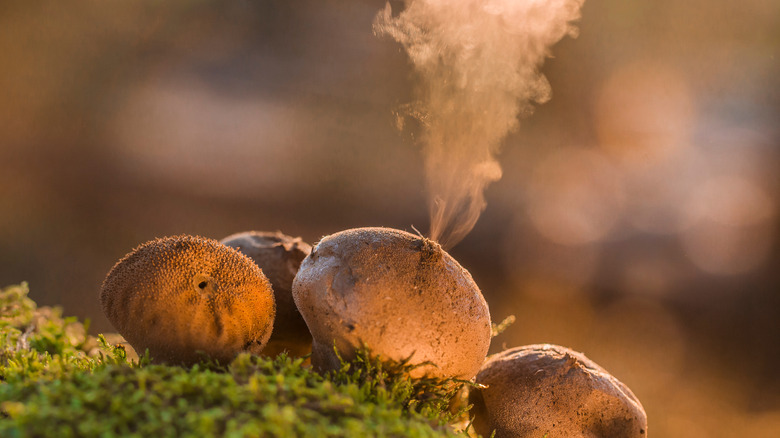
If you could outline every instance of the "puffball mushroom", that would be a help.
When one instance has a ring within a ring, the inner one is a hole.
[[[311,336],[303,318],[295,305],[292,295],[292,283],[302,261],[311,251],[311,246],[304,242],[298,237],[293,237],[277,232],[267,232],[249,231],[231,235],[219,241],[223,244],[236,249],[249,257],[260,267],[271,283],[276,303],[276,316],[274,329],[262,354],[273,356],[285,351],[294,356],[303,356],[311,351]]]
[[[340,232],[323,238],[303,261],[293,284],[293,297],[313,337],[311,365],[320,370],[336,369],[340,364],[333,346],[344,359],[352,359],[357,348],[365,346],[376,356],[395,360],[411,359],[412,364],[433,363],[415,369],[411,377],[431,376],[470,379],[476,374],[485,358],[491,338],[490,318],[487,304],[470,274],[434,241],[402,231],[388,228],[359,228]]]
[[[260,353],[271,335],[275,312],[275,306],[271,284],[254,262],[236,250],[211,239],[184,235],[157,239],[143,244],[122,258],[111,270],[104,281],[100,295],[102,309],[117,331],[141,354],[148,348],[153,361],[189,365],[201,359],[203,354],[222,362],[230,361],[241,351]]]
[[[582,354],[557,345],[540,344],[513,348],[490,357],[477,374],[476,382],[488,387],[470,392],[470,401],[474,406],[471,412],[474,417],[473,425],[476,432],[486,437],[496,430],[495,438],[518,437],[583,438],[618,438],[647,437],[647,419],[643,407],[631,390],[601,367]]]

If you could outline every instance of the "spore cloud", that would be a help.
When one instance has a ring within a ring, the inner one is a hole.
[[[376,17],[374,28],[376,35],[389,35],[404,46],[413,64],[417,80],[416,101],[408,105],[408,115],[420,121],[431,220],[430,237],[451,248],[470,232],[486,205],[484,191],[487,185],[500,179],[503,174],[496,155],[505,136],[518,126],[518,116],[531,114],[534,103],[543,103],[551,98],[551,86],[539,70],[545,58],[550,56],[550,47],[567,35],[576,36],[577,30],[572,23],[580,17],[580,7],[585,0],[406,0],[403,11],[395,14],[389,3]]]

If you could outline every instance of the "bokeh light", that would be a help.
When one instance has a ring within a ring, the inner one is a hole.
[[[303,130],[295,126],[301,115],[296,113],[291,104],[258,99],[252,96],[239,97],[227,95],[199,81],[182,78],[165,78],[129,91],[130,98],[117,110],[112,128],[118,162],[129,177],[140,176],[153,179],[156,183],[214,195],[231,196],[243,191],[258,190],[280,191],[291,186],[290,181],[301,176],[279,167],[276,163],[293,161],[301,152],[299,134]]]
[[[695,110],[685,78],[670,66],[657,61],[635,61],[616,70],[602,87],[595,106],[595,125],[601,149],[618,160],[624,165],[631,167],[647,167],[671,159],[689,144],[695,121]]]
[[[658,251],[646,251],[642,254],[629,256],[624,259],[622,272],[618,281],[619,289],[634,295],[655,295],[660,296],[674,292],[674,284],[679,284],[683,278],[683,268]]]
[[[529,189],[528,213],[536,229],[547,238],[557,243],[567,245],[576,245],[589,243],[602,239],[620,218],[624,197],[619,176],[610,163],[597,153],[582,149],[572,148],[559,151],[541,162],[534,171]]]
[[[727,176],[719,176],[707,180],[699,186],[688,205],[689,214],[697,219],[695,225],[681,236],[687,254],[698,267],[708,272],[718,274],[739,274],[755,269],[765,262],[774,244],[775,233],[773,220],[776,214],[774,202],[759,186],[745,177]]]
[[[535,230],[527,230],[528,220],[524,215],[518,215],[507,234],[503,258],[506,269],[510,273],[510,280],[516,282],[518,288],[523,290],[524,294],[537,295],[541,299],[560,303],[572,299],[576,299],[593,281],[598,270],[601,259],[601,246],[596,242],[571,246],[557,243]],[[527,250],[534,247],[533,251]]]

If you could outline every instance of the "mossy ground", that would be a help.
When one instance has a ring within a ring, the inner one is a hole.
[[[84,325],[73,318],[63,318],[58,308],[37,307],[27,296],[27,287],[23,284],[0,289],[0,437],[135,436],[198,436],[250,437],[255,436],[405,436],[419,437],[466,436],[450,425],[463,417],[463,411],[453,414],[449,404],[463,382],[410,379],[407,374],[411,366],[401,363],[379,363],[363,353],[353,363],[344,363],[341,370],[322,376],[303,366],[303,360],[280,355],[274,359],[243,354],[229,364],[202,363],[190,368],[152,364],[145,356],[136,361],[129,360],[123,348],[110,345],[103,337],[90,337]]]

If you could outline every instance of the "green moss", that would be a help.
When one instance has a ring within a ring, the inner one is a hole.
[[[110,346],[104,339],[87,336],[84,326],[74,319],[61,317],[59,309],[39,308],[28,298],[26,284],[0,290],[0,380],[0,437],[71,436],[350,436],[458,436],[448,424],[463,418],[464,409],[451,408],[451,400],[458,394],[464,382],[407,378],[411,365],[403,363],[383,363],[373,360],[363,351],[353,363],[343,363],[341,369],[324,376],[311,372],[300,359],[292,359],[282,355],[273,359],[242,354],[228,365],[204,363],[188,368],[150,364],[147,358],[129,362],[123,348]]]

